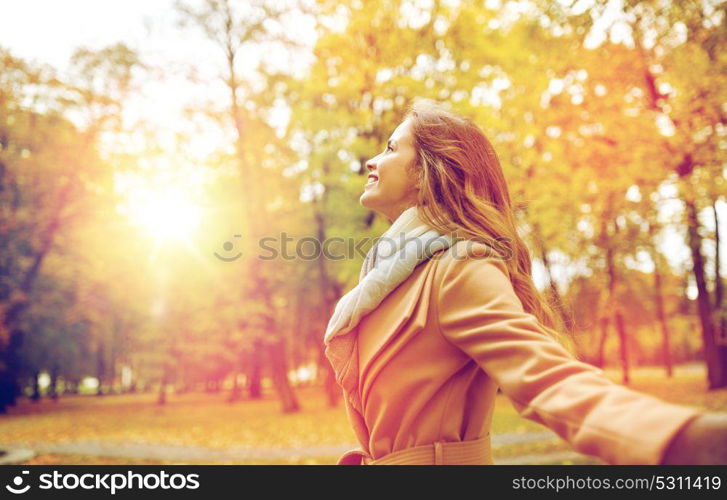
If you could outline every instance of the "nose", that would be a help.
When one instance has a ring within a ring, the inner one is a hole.
[[[376,169],[376,164],[375,160],[378,158],[378,154],[377,156],[371,159],[366,162],[366,168],[371,172],[375,171]]]

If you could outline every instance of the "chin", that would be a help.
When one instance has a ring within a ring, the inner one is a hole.
[[[373,210],[375,209],[374,205],[376,203],[372,203],[371,196],[366,192],[365,192],[360,196],[359,201],[360,205],[366,208]]]

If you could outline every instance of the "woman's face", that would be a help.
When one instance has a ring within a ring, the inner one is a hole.
[[[416,188],[414,180],[410,175],[409,170],[416,160],[416,153],[411,128],[411,122],[408,118],[398,126],[391,135],[384,152],[369,160],[365,165],[369,171],[368,181],[360,198],[361,205],[382,214],[391,221],[395,220],[405,209],[416,204]]]

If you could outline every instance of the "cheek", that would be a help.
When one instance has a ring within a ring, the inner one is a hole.
[[[391,165],[387,167],[389,168],[381,169],[381,175],[380,180],[382,180],[382,186],[386,186],[387,191],[388,190],[397,192],[405,189],[408,181],[406,172],[404,167],[400,165]]]
[[[414,187],[414,181],[410,173],[406,168],[402,167],[403,168],[398,169],[394,176],[391,183],[392,185],[392,190],[394,190],[401,195],[403,195],[411,191]]]

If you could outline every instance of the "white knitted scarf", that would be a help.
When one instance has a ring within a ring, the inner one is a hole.
[[[403,211],[390,227],[372,247],[367,254],[362,267],[358,284],[338,301],[325,333],[324,340],[326,347],[325,353],[332,365],[338,382],[356,409],[361,411],[360,404],[354,396],[358,381],[358,365],[355,350],[356,335],[351,333],[365,315],[375,309],[388,294],[408,277],[418,265],[428,259],[437,251],[448,248],[453,242],[451,237],[440,233],[423,222],[418,216],[417,206],[413,206]]]

